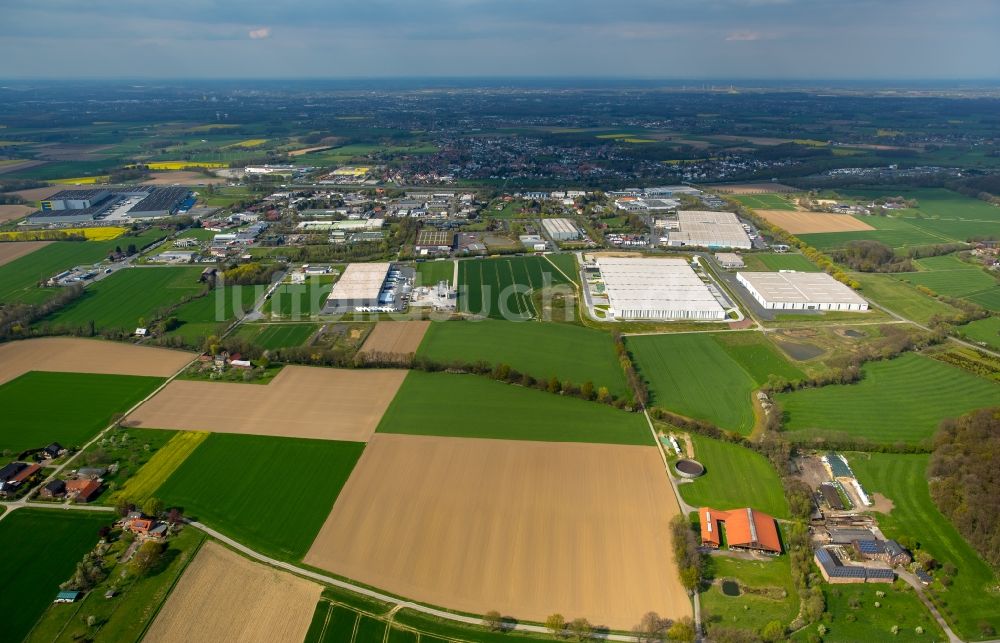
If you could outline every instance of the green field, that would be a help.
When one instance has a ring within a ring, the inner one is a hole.
[[[921,268],[921,272],[900,273],[893,276],[907,283],[926,287],[938,294],[967,299],[993,311],[1000,311],[1000,282],[988,274],[980,267],[964,262],[953,256],[948,255],[919,260],[917,264]]]
[[[808,439],[817,437],[842,435],[869,440],[874,443],[919,443],[928,440],[944,418],[958,416],[974,409],[996,405],[1000,397],[1000,385],[957,368],[921,355],[907,353],[895,359],[868,363],[863,366],[864,377],[859,383],[848,385],[832,385],[776,395],[776,400],[784,409],[787,417],[786,430],[793,439]],[[885,408],[893,408],[893,413],[885,413]]]
[[[312,282],[305,284],[283,284],[276,288],[271,297],[264,307],[264,312],[269,313],[274,317],[297,321],[320,313],[332,288],[332,283],[324,283]]]
[[[576,258],[573,254],[568,253],[545,254],[545,258],[549,261],[561,271],[575,283],[579,285],[579,270]]]
[[[761,455],[738,445],[690,433],[695,445],[695,458],[707,468],[705,474],[689,483],[683,483],[679,487],[682,496],[687,503],[697,507],[707,506],[722,510],[749,507],[762,511],[778,518],[789,518],[789,510],[780,479],[771,464]]]
[[[965,241],[972,237],[1000,237],[1000,209],[983,201],[941,188],[899,188],[894,187],[864,190],[843,190],[845,195],[869,199],[873,198],[898,196],[918,200],[919,208],[898,210],[896,214],[930,234],[946,237],[958,241]]]
[[[535,310],[530,291],[549,285],[568,284],[567,279],[542,257],[528,256],[494,259],[459,261],[459,308],[463,311],[496,319],[523,320],[535,317],[539,312]]]
[[[862,273],[850,273],[851,278],[859,282],[862,287],[862,294],[869,299],[908,319],[925,324],[935,315],[949,317],[957,314],[958,310],[947,304],[921,292],[912,286],[899,280],[894,276],[886,274]]]
[[[205,539],[204,533],[194,528],[187,528],[170,540],[159,565],[149,574],[141,578],[128,575],[123,579],[121,573],[127,569],[127,565],[121,564],[112,569],[108,579],[98,585],[82,600],[73,604],[51,604],[27,638],[27,643],[71,643],[82,640],[105,642],[139,641],[177,581]],[[111,558],[115,559],[123,553],[128,544],[118,540],[112,545]],[[104,594],[112,585],[117,592],[113,600],[104,599]],[[92,616],[96,622],[93,628],[87,627],[87,619]]]
[[[420,262],[416,264],[417,278],[416,286],[430,286],[435,285],[441,281],[447,281],[450,285],[454,280],[454,269],[455,265],[453,260],[436,260]]]
[[[120,271],[88,287],[82,297],[47,318],[43,321],[56,327],[79,328],[93,322],[96,329],[120,329],[132,331],[137,327],[151,323],[170,307],[179,303],[185,297],[197,296],[206,288],[199,280],[201,268],[186,268],[134,268]]]
[[[709,421],[723,428],[748,434],[755,424],[751,396],[753,390],[764,384],[771,373],[792,380],[802,377],[802,373],[786,361],[760,333],[696,334],[635,336],[627,338],[627,344],[643,377],[649,382],[652,404],[690,417]]]
[[[171,314],[180,321],[180,326],[166,334],[170,336],[181,336],[189,346],[200,347],[202,339],[207,336],[220,334],[237,316],[241,316],[251,311],[257,298],[263,294],[267,287],[263,286],[236,286],[220,288],[209,292],[204,296],[181,305]]]
[[[126,411],[147,396],[163,382],[162,378],[96,374],[59,373],[31,371],[0,386],[0,406],[3,410],[3,422],[0,431],[0,450],[9,450],[15,453],[32,448],[41,448],[56,440],[66,447],[80,446],[111,423],[114,414]]]
[[[494,364],[506,363],[514,369],[540,379],[554,376],[580,384],[590,380],[596,387],[605,386],[616,396],[625,395],[628,388],[615,351],[613,339],[609,333],[580,326],[553,323],[482,320],[431,323],[417,354],[439,362],[473,362],[481,360]]]
[[[859,219],[876,230],[861,231],[800,234],[796,236],[818,250],[827,251],[844,247],[851,240],[875,240],[896,249],[918,246],[924,246],[959,241],[952,237],[923,229],[915,225],[914,221],[897,216],[890,217],[870,216]]]
[[[152,429],[145,429],[150,433],[158,433],[172,435],[167,443],[157,450],[139,470],[122,485],[108,500],[112,501],[123,498],[139,506],[156,492],[173,473],[197,448],[210,434],[202,432],[188,431],[175,432]],[[130,429],[134,431],[142,429]]]
[[[886,640],[911,642],[926,641],[942,641],[946,639],[943,631],[912,589],[900,580],[893,584],[822,585],[826,602],[826,612],[822,618],[822,624],[828,629],[821,639],[826,642],[853,643],[859,641],[877,641]],[[799,633],[793,640],[807,640],[809,634],[817,632],[817,626],[813,625]],[[916,627],[923,627],[923,634],[916,634]],[[897,634],[891,634],[894,625],[899,627]],[[884,592],[885,596],[878,596],[876,592]],[[876,602],[880,603],[880,607],[875,607]]]
[[[768,271],[791,270],[803,272],[818,272],[819,268],[809,261],[804,255],[793,253],[756,253],[742,255],[748,271]]]
[[[798,596],[791,574],[789,556],[782,556],[766,561],[752,561],[735,559],[722,556],[708,556],[706,574],[717,582],[701,593],[700,598],[703,612],[702,616],[710,635],[714,626],[720,626],[758,631],[771,621],[778,621],[787,626],[797,615],[799,604]],[[742,592],[739,596],[728,596],[723,593],[718,583],[725,579],[737,579],[742,587],[751,588],[761,593]],[[773,596],[764,592],[773,592]]]
[[[125,248],[134,243],[139,249],[167,235],[163,230],[153,229],[135,237],[123,237],[109,241],[96,241],[74,242],[68,241],[54,242],[27,255],[0,267],[0,302],[13,302],[38,303],[46,300],[59,291],[55,288],[37,288],[38,283],[74,266],[94,264],[104,259],[118,246]]]
[[[745,206],[753,209],[774,210],[785,210],[794,211],[795,207],[792,203],[777,194],[769,194],[741,195],[734,195],[730,197],[740,202]]]
[[[482,376],[410,371],[377,428],[379,432],[480,438],[650,445],[653,439],[642,414],[624,412],[605,405],[493,381]]]
[[[321,326],[317,323],[294,323],[260,324],[244,323],[239,326],[235,334],[236,337],[242,338],[265,350],[271,350],[281,348],[302,346]]]
[[[946,588],[936,581],[930,587],[936,602],[946,618],[959,635],[967,640],[984,639],[978,625],[982,622],[989,623],[995,630],[1000,631],[1000,594],[997,590],[998,578],[961,536],[948,519],[939,512],[931,499],[927,483],[928,455],[856,454],[849,457],[853,470],[868,491],[884,494],[894,503],[891,513],[878,515],[879,525],[888,538],[910,537],[942,564],[951,563],[958,568],[953,585]]]
[[[994,350],[1000,349],[1000,317],[992,316],[972,322],[957,329],[964,337],[973,342],[981,342],[986,344]]]
[[[297,560],[304,556],[326,518],[364,447],[362,443],[230,434],[212,434],[184,461],[154,494],[169,506],[182,506],[186,515],[205,523],[259,551],[264,551],[280,558]]]
[[[17,510],[0,522],[0,543],[4,543],[4,554],[0,558],[0,586],[4,587],[4,600],[0,612],[4,616],[0,639],[11,641],[21,641],[52,602],[59,591],[59,584],[69,579],[77,563],[98,541],[98,529],[112,522],[113,516],[98,513],[26,508]]]

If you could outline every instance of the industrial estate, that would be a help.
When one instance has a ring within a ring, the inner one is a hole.
[[[767,91],[580,92],[568,90],[320,91],[244,92],[212,88],[161,100],[153,117],[126,97],[176,91],[136,87],[89,100],[86,126],[49,111],[53,123],[37,121],[37,102],[0,92],[0,406],[0,575],[4,641],[342,641],[366,643],[583,640],[646,641],[988,641],[1000,630],[995,471],[1000,431],[1000,204],[994,99],[802,92],[794,109]],[[916,126],[910,106],[936,127]]]

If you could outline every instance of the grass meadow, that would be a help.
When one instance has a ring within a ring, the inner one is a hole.
[[[44,320],[53,326],[74,328],[85,327],[92,321],[96,329],[122,329],[130,331],[153,320],[158,312],[177,304],[185,297],[195,296],[201,293],[205,286],[199,282],[201,267],[181,268],[134,268],[120,271],[88,287],[83,296]]]
[[[154,377],[94,374],[59,373],[31,371],[0,386],[0,406],[3,410],[3,427],[0,431],[0,449],[18,452],[32,448],[41,448],[56,440],[66,447],[80,446],[110,424],[114,414],[126,411],[153,391],[164,380]]]
[[[79,561],[98,541],[98,530],[113,520],[112,515],[99,513],[26,508],[17,510],[0,523],[0,542],[4,543],[4,554],[0,558],[0,584],[5,588],[3,605],[0,609],[4,621],[0,638],[11,641],[21,641],[28,633],[34,624],[50,605],[59,591],[59,584],[69,579]]]
[[[921,268],[921,272],[901,273],[894,275],[897,279],[907,283],[928,288],[938,294],[967,299],[993,311],[1000,311],[1000,283],[979,267],[962,261],[955,256],[947,255],[919,260],[916,264]]]
[[[417,286],[431,286],[435,285],[441,281],[447,281],[450,285],[454,280],[454,269],[455,265],[453,260],[435,260],[416,263],[417,279]]]
[[[761,455],[738,445],[697,435],[691,434],[695,448],[695,458],[707,468],[705,474],[691,482],[681,484],[679,488],[682,496],[687,503],[697,507],[707,506],[722,510],[749,507],[762,511],[778,518],[789,518],[789,510],[780,479],[771,464]]]
[[[277,287],[272,294],[271,298],[264,306],[264,312],[269,314],[274,318],[282,318],[294,321],[320,314],[325,305],[327,297],[332,289],[333,283],[308,283],[304,284],[284,284]]]
[[[186,515],[209,525],[251,547],[285,560],[299,560],[305,555],[326,518],[364,447],[362,443],[232,434],[212,434],[192,452],[154,494],[168,505],[182,507]]]
[[[756,253],[752,254],[744,254],[743,258],[746,265],[745,271],[768,271],[791,270],[803,272],[818,272],[819,268],[812,263],[803,255],[795,253]]]
[[[153,229],[135,237],[125,237],[107,241],[61,241],[50,244],[0,267],[0,303],[14,302],[37,303],[45,301],[59,291],[54,288],[39,288],[36,284],[76,265],[88,265],[104,260],[118,245],[124,248],[133,243],[140,249],[167,235],[164,231]]]
[[[983,343],[995,350],[1000,349],[1000,317],[993,316],[972,322],[964,326],[959,327],[959,331],[964,337],[970,341]]]
[[[281,348],[301,346],[320,328],[320,324],[310,323],[251,324],[245,323],[238,327],[235,336],[246,340],[266,350],[271,350]]]
[[[853,470],[868,491],[882,493],[893,502],[893,510],[887,514],[878,514],[879,526],[888,538],[910,537],[942,564],[951,562],[957,569],[952,587],[944,587],[937,581],[928,588],[949,624],[967,641],[983,638],[979,625],[984,622],[1000,632],[1000,613],[998,609],[997,576],[962,537],[948,519],[939,512],[931,499],[927,482],[928,454],[853,454],[850,459]]]
[[[726,429],[747,434],[753,428],[754,419],[751,395],[753,390],[764,384],[771,373],[793,380],[802,376],[801,372],[784,359],[762,335],[757,333],[701,334],[633,336],[626,340],[641,375],[649,382],[652,404],[692,418],[706,420]]]
[[[862,294],[869,299],[908,319],[925,324],[935,315],[951,316],[960,312],[951,306],[919,291],[914,287],[889,274],[859,273],[851,273],[851,277],[862,285]]]
[[[887,640],[907,642],[946,641],[945,634],[911,587],[900,581],[893,584],[822,585],[826,602],[826,613],[821,621],[828,630],[823,636],[823,642],[836,643],[854,643],[858,641],[882,641]],[[815,625],[802,631],[792,640],[808,640],[808,634],[816,631]],[[898,633],[892,634],[892,626],[898,626]],[[916,627],[923,628],[923,634],[917,634]],[[884,592],[885,596],[877,596],[875,592]],[[881,606],[877,609],[874,602],[879,602]]]
[[[654,444],[645,419],[641,414],[624,412],[605,405],[507,384],[480,376],[410,371],[378,426],[378,432],[457,437],[646,445]]]
[[[707,556],[706,573],[714,580],[735,579],[743,586],[756,590],[760,593],[743,592],[738,596],[727,596],[722,591],[718,581],[700,594],[703,617],[711,636],[713,626],[759,631],[771,621],[778,621],[787,626],[798,615],[799,599],[791,574],[789,557],[785,555],[768,561],[742,560],[721,556]],[[764,592],[768,590],[774,593],[774,597]],[[786,593],[782,599],[778,597],[782,592]]]
[[[188,346],[200,347],[202,338],[219,334],[238,316],[250,312],[258,296],[263,294],[267,286],[233,286],[211,291],[204,296],[180,305],[171,315],[179,320],[180,326],[166,334],[170,336],[181,336]]]
[[[743,205],[752,209],[773,210],[785,210],[794,211],[795,207],[791,202],[777,194],[756,194],[752,195],[734,195],[730,197],[742,203]]]
[[[865,439],[875,443],[904,443],[911,444],[925,442],[932,436],[941,420],[963,414],[974,409],[996,405],[1000,397],[1000,385],[949,365],[918,354],[907,353],[895,359],[868,363],[863,366],[864,379],[855,384],[826,386],[776,395],[776,400],[784,408],[787,419],[785,429],[793,440],[843,435]],[[885,408],[893,408],[893,413],[885,413]]]
[[[537,316],[530,292],[548,285],[568,284],[567,279],[541,256],[528,256],[494,259],[459,261],[459,308],[463,311],[496,319],[526,320]],[[519,287],[515,292],[514,285]]]
[[[613,339],[609,333],[580,326],[552,323],[482,320],[431,323],[416,355],[442,362],[462,361],[473,362],[481,360],[494,364],[505,363],[517,370],[540,379],[554,377],[580,384],[590,380],[596,387],[605,386],[614,394],[620,396],[627,394],[627,386],[615,351]]]
[[[875,240],[896,249],[955,242],[959,239],[920,228],[911,220],[896,216],[891,217],[869,216],[859,219],[872,226],[876,230],[842,232],[799,234],[797,237],[819,250],[828,251],[844,247],[850,240]]]

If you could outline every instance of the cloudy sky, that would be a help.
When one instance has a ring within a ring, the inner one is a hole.
[[[547,76],[651,78],[790,79],[955,79],[1000,78],[1000,0],[177,0],[0,0],[0,78],[58,78],[81,77],[184,78]]]

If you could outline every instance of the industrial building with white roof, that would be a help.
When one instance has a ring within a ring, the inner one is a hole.
[[[667,244],[671,246],[694,246],[712,248],[737,248],[748,249],[752,247],[752,243],[743,225],[735,214],[727,212],[703,211],[679,211],[677,215],[679,229],[668,233]]]
[[[542,224],[546,232],[553,240],[558,241],[576,240],[580,238],[580,231],[573,222],[566,218],[553,218],[551,219],[542,219]]]
[[[824,272],[807,272],[781,271],[779,272],[737,272],[737,279],[763,308],[773,310],[821,310],[844,311],[867,311],[869,305],[867,301],[845,285]]]
[[[353,263],[348,265],[340,278],[334,285],[327,299],[326,308],[331,309],[338,309],[379,306],[380,295],[387,280],[392,264],[387,262],[381,263]]]
[[[673,258],[621,258],[601,257],[596,260],[603,280],[613,316],[617,319],[700,320],[725,320],[726,311],[706,284],[694,271],[685,259]]]

